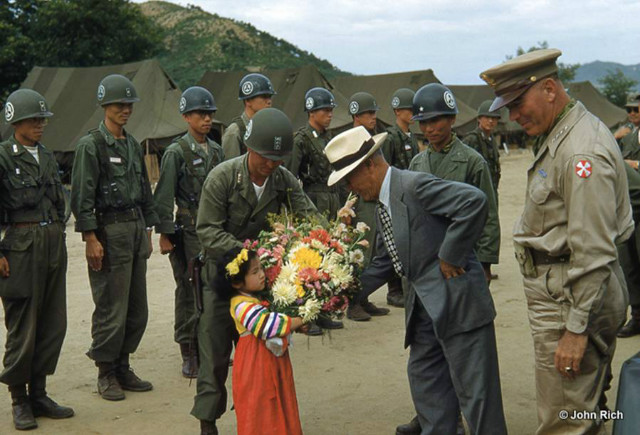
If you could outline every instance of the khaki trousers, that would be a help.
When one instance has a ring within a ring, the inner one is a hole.
[[[619,264],[615,262],[608,266],[610,273],[604,284],[604,289],[601,299],[594,302],[587,330],[589,340],[581,365],[581,374],[573,380],[566,379],[555,369],[554,358],[558,342],[565,331],[565,324],[573,299],[571,287],[568,281],[568,263],[536,266],[536,277],[524,277],[524,288],[528,306],[530,325],[534,342],[538,419],[539,425],[536,434],[596,434],[605,433],[603,421],[599,419],[581,419],[561,418],[565,411],[571,416],[574,411],[586,411],[599,413],[599,405],[606,382],[609,365],[614,353],[616,341],[616,333],[624,321],[627,303],[627,298],[624,280]]]

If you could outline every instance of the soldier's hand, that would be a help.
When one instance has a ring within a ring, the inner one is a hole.
[[[639,160],[635,160],[625,159],[625,162],[634,169],[637,170],[640,164]]]
[[[147,258],[147,259],[150,258],[151,255],[153,251],[152,234],[152,230],[147,230],[148,240],[149,250],[149,254]]]
[[[576,334],[566,330],[563,336],[559,340],[554,359],[555,366],[561,375],[569,379],[573,379],[580,374],[580,364],[585,352],[587,346],[588,338],[587,334]]]
[[[465,274],[464,268],[453,265],[443,260],[440,260],[440,268],[443,275],[445,279],[449,279],[455,277]]]
[[[1,259],[0,257],[0,275],[4,278],[8,278],[10,275],[10,270],[8,261],[6,257],[2,257]]]
[[[489,263],[482,263],[484,273],[486,281],[488,285],[491,283],[491,264]]]
[[[173,251],[174,247],[173,243],[171,241],[168,235],[164,234],[161,234],[160,237],[159,242],[160,250],[161,254],[165,255]]]
[[[104,250],[102,245],[95,235],[94,233],[92,236],[85,236],[86,249],[85,249],[87,261],[90,268],[95,271],[100,271],[102,268],[102,262],[104,255]]]

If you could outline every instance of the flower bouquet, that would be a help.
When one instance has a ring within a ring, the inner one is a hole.
[[[342,222],[346,217],[354,217],[353,207],[357,198],[350,196],[346,204],[340,211],[337,218],[324,227],[315,219],[299,220],[283,214],[269,216],[272,231],[262,231],[256,240],[245,242],[245,247],[256,250],[265,270],[267,285],[267,304],[270,310],[293,316],[302,317],[305,322],[313,321],[320,315],[339,319],[345,313],[350,301],[360,291],[360,282],[358,278],[364,267],[364,250],[368,244],[365,235],[369,228],[366,224],[360,222],[354,227]]]

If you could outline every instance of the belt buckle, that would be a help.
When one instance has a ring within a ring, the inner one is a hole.
[[[48,221],[43,221],[39,222],[39,226],[41,227],[45,227],[52,223],[52,221],[50,220]]]

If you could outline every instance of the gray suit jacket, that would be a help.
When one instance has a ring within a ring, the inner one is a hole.
[[[474,255],[473,248],[484,227],[487,214],[487,203],[485,195],[475,187],[462,183],[443,180],[428,174],[390,168],[390,209],[396,246],[409,286],[409,292],[406,298],[406,311],[407,333],[405,337],[405,347],[412,343],[410,323],[416,295],[433,321],[435,334],[442,339],[478,328],[491,322],[495,316],[495,308],[485,280],[483,268]],[[394,274],[392,263],[379,231],[376,241],[377,254],[362,275],[363,294],[368,295],[387,282]],[[465,275],[445,280],[438,265],[440,259],[465,269]]]

